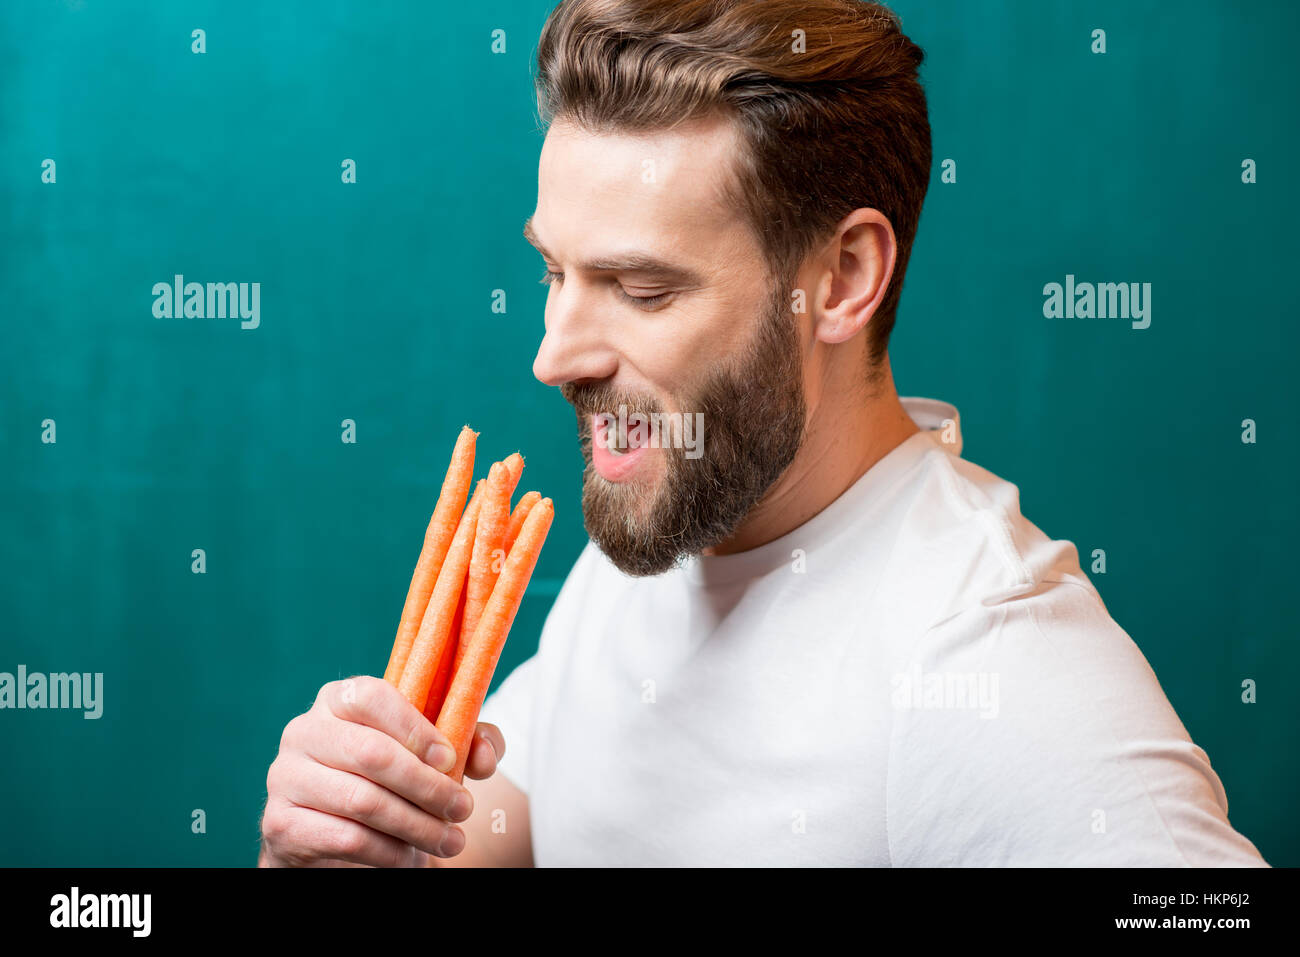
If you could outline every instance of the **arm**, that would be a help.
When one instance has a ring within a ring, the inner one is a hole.
[[[465,782],[474,799],[474,810],[462,826],[466,834],[466,848],[461,854],[447,859],[431,858],[431,864],[441,867],[534,867],[532,850],[528,800],[526,795],[501,773],[495,773],[483,780]],[[492,725],[482,725],[486,729],[496,730]]]
[[[964,680],[965,697],[940,702],[938,681],[932,706],[903,694],[896,702],[888,785],[890,853],[895,866],[1267,866],[1256,847],[1229,824],[1225,791],[1205,752],[1193,743],[1141,652],[1092,591],[1072,582],[1045,582],[1036,593],[991,606],[977,605],[931,628],[912,648],[913,662],[931,677]]]

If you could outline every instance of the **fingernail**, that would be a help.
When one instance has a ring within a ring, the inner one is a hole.
[[[464,835],[459,829],[453,828],[449,828],[440,843],[440,856],[449,857],[459,853],[463,849],[464,843]]]
[[[470,814],[472,807],[472,799],[468,791],[462,790],[452,801],[448,808],[448,812],[452,818],[458,821],[466,819]]]
[[[454,750],[446,746],[436,744],[432,750],[429,762],[432,767],[444,773],[451,770],[455,766],[456,756]]]

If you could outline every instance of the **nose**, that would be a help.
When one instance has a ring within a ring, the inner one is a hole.
[[[598,310],[589,303],[584,306],[583,298],[575,284],[571,283],[566,287],[552,288],[548,295],[545,317],[546,331],[533,363],[533,375],[546,385],[557,386],[569,381],[600,380],[611,377],[618,368],[617,352]]]

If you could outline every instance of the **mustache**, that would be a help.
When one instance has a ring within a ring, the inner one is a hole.
[[[660,411],[660,405],[653,396],[616,389],[607,383],[583,383],[565,382],[559,388],[562,396],[572,405],[580,419],[585,423],[589,422],[590,417],[599,414],[616,415],[620,406],[624,406],[629,414],[633,412],[651,413]]]

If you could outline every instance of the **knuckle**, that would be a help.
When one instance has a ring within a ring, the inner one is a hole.
[[[283,866],[294,867],[308,866],[314,862],[325,859],[328,855],[325,845],[326,832],[314,822],[291,813],[287,813],[282,816],[281,829],[274,842],[268,839],[267,843]]]
[[[353,682],[352,695],[356,707],[366,711],[373,711],[383,699],[385,688],[391,687],[385,682],[372,676],[359,676],[349,680]]]
[[[323,854],[318,841],[314,840],[314,834],[303,827],[290,805],[267,810],[263,823],[263,838],[270,853],[283,865],[298,867],[322,859]]]
[[[326,841],[326,848],[332,856],[343,858],[352,858],[361,854],[365,849],[368,842],[368,838],[364,830],[355,824],[345,822],[333,829]]]
[[[277,845],[281,842],[286,832],[287,825],[284,812],[277,803],[268,803],[261,822],[263,838],[270,844]]]
[[[334,700],[336,693],[341,682],[337,681],[331,681],[323,685],[319,690],[314,704],[324,707],[328,707],[331,701]]]
[[[399,841],[427,852],[436,852],[442,838],[444,823],[432,815],[418,810],[411,821],[404,823],[401,832],[395,835]]]
[[[393,763],[392,751],[387,745],[385,739],[378,735],[363,735],[356,740],[352,749],[352,756],[358,770],[369,777],[387,770]]]
[[[389,854],[390,866],[402,868],[416,866],[421,859],[420,849],[410,844],[395,840],[389,847]]]
[[[300,714],[291,719],[285,726],[283,730],[280,745],[281,750],[291,749],[302,739],[302,735],[307,718],[307,714]]]
[[[268,797],[281,797],[289,791],[292,783],[293,771],[291,764],[282,756],[278,756],[272,763],[268,769],[266,783]]]
[[[446,824],[430,816],[425,815],[420,829],[416,847],[430,854],[437,855],[441,853],[441,845],[448,828]]]
[[[454,781],[446,775],[435,771],[431,778],[427,795],[427,806],[436,810],[439,815],[446,814],[459,789]]]
[[[355,820],[368,819],[372,818],[379,808],[381,801],[381,795],[378,789],[368,782],[359,777],[344,786],[341,802],[341,808],[344,815]]]
[[[395,687],[381,678],[373,675],[358,675],[353,677],[358,689],[365,689],[372,694],[382,695],[395,692]]]
[[[294,817],[288,822],[282,844],[281,855],[294,862],[299,867],[330,859],[334,853],[329,841],[330,833],[308,822],[304,822]]]

